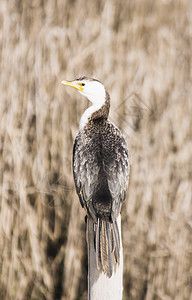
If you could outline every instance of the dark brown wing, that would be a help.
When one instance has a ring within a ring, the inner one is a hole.
[[[98,176],[100,168],[98,157],[100,152],[98,142],[91,140],[82,130],[78,135],[75,140],[73,151],[73,170],[74,178],[76,189],[78,195],[82,206],[86,209],[87,213],[91,215],[94,221],[97,221],[96,214],[95,210],[93,206],[92,199],[98,183]]]
[[[125,199],[128,185],[129,174],[129,170],[128,153],[127,146],[124,138],[120,130],[114,125],[108,121],[106,130],[107,134],[104,138],[103,143],[103,151],[105,167],[109,190],[112,197],[112,208],[111,217],[113,221],[116,219],[120,211],[122,203]]]
[[[113,222],[118,215],[126,195],[129,174],[128,157],[128,153],[126,143],[119,129],[112,124],[111,122],[107,121],[100,130],[84,130],[80,131],[74,143],[73,158],[73,171],[76,189],[78,195],[82,206],[86,209],[87,213],[92,217],[96,223],[98,215],[109,218],[109,213]]]

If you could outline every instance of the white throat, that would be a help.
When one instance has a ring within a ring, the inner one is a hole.
[[[79,126],[79,130],[80,130],[86,125],[93,113],[97,111],[105,104],[106,96],[106,92],[104,86],[98,82],[95,82],[91,83],[90,81],[89,86],[85,91],[80,92],[80,93],[88,98],[88,99],[92,104],[92,106],[86,109],[81,118]]]

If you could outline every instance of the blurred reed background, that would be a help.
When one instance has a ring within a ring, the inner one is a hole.
[[[101,80],[107,88],[111,96],[111,106],[110,117],[123,132],[127,141],[130,155],[131,173],[128,195],[122,210],[122,218],[124,257],[124,299],[135,300],[192,300],[192,92],[192,2],[188,0],[141,1],[105,0],[92,1],[78,0],[41,0],[27,1],[1,0],[0,5],[0,219],[0,299],[14,299],[18,300],[31,299],[65,299],[70,300],[87,299],[87,257],[85,235],[84,211],[81,207],[75,192],[72,175],[72,148],[81,115],[88,105],[88,101],[71,89],[60,85],[61,80],[66,79],[70,80],[81,75],[85,75]]]

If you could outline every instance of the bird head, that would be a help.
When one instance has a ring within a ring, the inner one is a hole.
[[[103,105],[105,102],[106,95],[106,91],[105,88],[101,82],[95,79],[93,79],[85,77],[81,77],[71,81],[67,81],[63,80],[61,83],[65,85],[70,86],[76,89],[83,95],[88,98],[88,100],[92,102],[93,105]]]

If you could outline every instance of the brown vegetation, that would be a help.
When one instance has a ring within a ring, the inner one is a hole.
[[[60,85],[61,79],[72,79],[80,75],[91,76],[103,81],[111,96],[111,118],[124,132],[129,148],[131,167],[131,175],[128,196],[122,212],[123,223],[124,267],[124,299],[137,300],[192,300],[192,95],[192,2],[187,0],[139,1],[108,0],[92,1],[43,0],[25,1],[1,0],[0,7],[0,223],[0,299],[50,299],[86,299],[87,271],[84,212],[80,206],[73,184],[71,161],[73,140],[78,130],[78,122],[88,102],[71,89]]]

